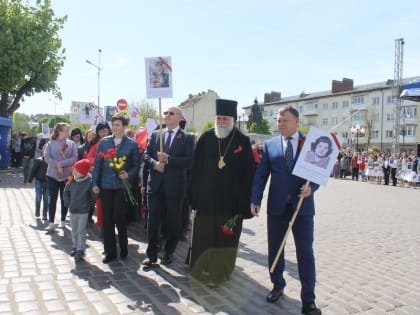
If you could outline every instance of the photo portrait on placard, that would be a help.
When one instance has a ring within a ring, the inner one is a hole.
[[[330,156],[332,152],[332,147],[333,145],[331,140],[326,136],[321,136],[311,143],[310,151],[307,151],[304,160],[306,162],[311,163],[319,167],[326,169],[328,166],[331,159]]]
[[[79,121],[84,124],[88,124],[90,125],[94,124],[95,119],[98,120],[98,107],[92,102],[80,102],[76,105],[78,105],[79,111]]]
[[[145,58],[146,82],[147,94],[147,98],[172,98],[172,72],[171,57],[154,57],[152,58]]]
[[[118,112],[118,108],[115,106],[105,106],[104,111],[105,109],[105,121],[109,123],[111,122],[112,118],[113,115]]]
[[[292,173],[297,176],[304,178],[318,184],[325,186],[327,183],[339,152],[337,144],[338,139],[334,139],[330,133],[322,129],[311,127],[305,141],[298,159]]]

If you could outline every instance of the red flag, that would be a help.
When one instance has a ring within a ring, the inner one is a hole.
[[[143,127],[140,127],[136,132],[136,141],[140,150],[143,152],[145,151],[147,144],[147,138],[148,134],[147,133],[147,129]]]

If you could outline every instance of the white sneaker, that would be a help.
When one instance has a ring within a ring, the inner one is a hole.
[[[63,229],[65,226],[65,221],[61,221],[61,224],[60,224]]]
[[[55,224],[53,223],[49,223],[49,225],[47,229],[49,232],[53,232],[55,229]]]

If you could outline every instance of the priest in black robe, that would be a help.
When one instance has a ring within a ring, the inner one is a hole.
[[[206,283],[210,286],[215,286],[228,279],[234,268],[242,225],[242,220],[251,217],[250,208],[250,198],[252,182],[256,164],[254,160],[249,137],[244,135],[240,130],[235,127],[235,123],[237,116],[237,101],[218,99],[216,103],[216,111],[215,128],[210,129],[201,135],[197,144],[192,177],[192,209],[196,210],[193,233],[192,245],[190,255],[191,275],[195,278]],[[237,219],[234,226],[227,224],[223,232],[222,227],[233,218]]]

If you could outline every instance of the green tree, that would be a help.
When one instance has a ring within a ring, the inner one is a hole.
[[[250,133],[257,133],[257,128],[258,130],[257,125],[257,124],[258,123],[254,122],[249,126],[248,131]]]
[[[59,30],[63,27],[67,17],[57,18],[51,8],[50,0],[37,0],[35,6],[24,5],[21,0],[0,0],[0,116],[8,117],[20,107],[20,101],[24,101],[24,96],[30,96],[42,92],[50,92],[61,100],[61,95],[56,82],[64,63],[64,56],[65,50],[61,48],[62,42],[58,35]]]
[[[211,120],[207,121],[204,125],[201,130],[201,133],[203,133],[209,129],[214,127],[214,121],[209,121]]]
[[[270,125],[267,119],[263,119],[260,127],[259,128],[256,122],[254,122],[250,125],[248,130],[250,133],[265,134],[269,135],[272,133],[271,130]]]
[[[146,124],[147,118],[159,119],[158,114],[154,106],[145,100],[144,100],[140,102],[139,101],[133,102],[131,102],[130,106],[132,106],[138,109],[140,113],[140,126],[145,126]]]
[[[21,131],[26,132],[30,131],[31,128],[29,123],[30,119],[31,118],[27,115],[22,113],[17,113],[16,111],[13,116],[13,129],[17,131]]]
[[[74,128],[73,124],[72,126],[68,117],[63,115],[55,115],[57,116],[47,117],[43,118],[38,121],[38,127],[37,125],[34,129],[34,133],[41,133],[42,131],[42,125],[43,123],[47,123],[49,127],[49,128],[53,128],[58,122],[64,122],[70,124],[72,128]],[[83,129],[81,129],[82,131],[83,133]],[[79,124],[82,125],[84,124]]]

